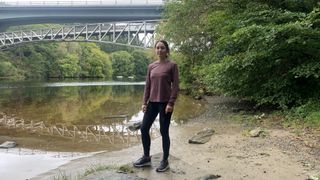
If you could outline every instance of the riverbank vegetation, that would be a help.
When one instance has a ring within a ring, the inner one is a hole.
[[[226,0],[222,1],[210,0],[199,0],[195,1],[181,0],[167,4],[164,15],[166,19],[161,25],[159,29],[164,37],[174,44],[178,53],[175,57],[179,64],[181,75],[181,85],[194,96],[200,96],[206,93],[218,93],[243,98],[255,102],[259,106],[271,106],[281,111],[282,120],[315,127],[320,127],[320,62],[320,5],[318,0],[304,0],[300,1],[288,0],[277,1],[273,0]]]
[[[124,48],[115,48],[111,45],[101,45],[93,43],[75,42],[63,42],[59,43],[55,42],[49,42],[51,43],[23,44],[9,51],[0,52],[0,79],[30,79],[61,78],[102,78],[109,79],[117,77],[141,79],[145,77],[147,66],[150,62],[149,53],[147,50]]]

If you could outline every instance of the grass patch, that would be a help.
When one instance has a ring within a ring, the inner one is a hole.
[[[234,121],[245,124],[245,125],[250,127],[259,125],[274,126],[281,126],[285,128],[301,129],[311,129],[316,131],[320,131],[320,103],[316,102],[309,102],[305,104],[298,107],[294,107],[290,109],[282,110],[277,110],[271,111],[267,113],[261,112],[254,112],[256,113],[244,111],[228,115],[228,118]]]
[[[93,174],[97,172],[106,171],[114,171],[114,172],[127,174],[128,173],[134,173],[135,171],[133,167],[129,165],[123,165],[119,166],[111,165],[104,165],[99,164],[95,165],[91,165],[89,168],[88,167],[82,175],[82,173],[78,175],[76,179],[81,179]],[[75,179],[71,177],[71,173],[70,175],[67,175],[65,171],[63,171],[59,170],[59,174],[58,175],[53,177],[53,180],[68,180]]]
[[[94,173],[101,171],[110,170],[116,170],[117,168],[116,166],[112,165],[102,165],[98,164],[100,165],[94,165],[87,169],[85,171],[83,175],[83,176],[87,176]]]
[[[132,166],[128,165],[123,165],[119,167],[117,171],[119,173],[126,173],[124,174],[130,173],[134,173],[135,172]]]
[[[285,122],[284,120],[286,126],[290,126],[302,128],[307,128],[320,129],[320,102],[312,101],[310,101],[298,107],[295,107],[291,109],[284,112],[285,116]]]
[[[91,168],[86,169],[84,175],[83,173],[83,177],[93,174],[97,172],[109,170],[116,171],[118,173],[122,173],[126,174],[129,173],[133,173],[135,172],[132,166],[128,165],[117,166],[113,165],[95,165],[93,166],[89,167]]]

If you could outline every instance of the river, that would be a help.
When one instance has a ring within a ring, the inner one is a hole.
[[[1,121],[0,126],[0,143],[10,140],[16,141],[18,145],[16,148],[0,151],[0,169],[4,170],[14,166],[15,170],[19,164],[25,167],[31,164],[43,163],[42,167],[36,171],[28,171],[22,167],[20,170],[28,172],[34,175],[54,166],[62,164],[69,160],[101,151],[110,151],[122,149],[136,144],[140,142],[139,131],[131,132],[127,130],[127,124],[141,120],[144,114],[140,110],[145,82],[126,81],[80,80],[69,79],[63,81],[59,80],[37,81],[0,81],[0,110],[2,119],[6,116],[7,122]],[[204,111],[204,102],[194,100],[187,96],[180,94],[176,103],[171,125],[178,125],[198,115]],[[159,135],[157,121],[154,125],[151,135],[154,137]],[[6,170],[0,174],[6,173],[11,172]],[[67,154],[60,157],[61,153]]]

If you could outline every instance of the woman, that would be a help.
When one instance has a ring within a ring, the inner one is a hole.
[[[179,77],[177,64],[168,59],[169,53],[170,55],[170,51],[167,41],[161,40],[156,42],[155,47],[155,52],[158,58],[158,60],[150,64],[149,63],[147,74],[143,100],[142,110],[144,113],[141,129],[141,135],[144,153],[142,157],[132,164],[136,167],[142,167],[151,165],[150,149],[150,142],[151,144],[149,133],[150,128],[158,114],[160,114],[159,122],[160,124],[160,130],[162,138],[163,158],[159,166],[156,170],[158,172],[163,172],[169,169],[169,165],[168,161],[170,145],[169,131],[169,127],[171,118],[173,111],[174,104],[177,98],[179,87]]]

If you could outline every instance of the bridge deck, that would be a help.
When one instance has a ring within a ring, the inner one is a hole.
[[[163,4],[144,4],[135,3],[121,4],[118,3],[113,5],[104,4],[80,5],[82,4],[60,5],[51,5],[47,4],[37,5],[10,5],[6,5],[0,2],[0,32],[5,31],[8,27],[12,26],[32,24],[54,24],[77,23],[101,23],[117,21],[137,21],[148,20],[161,19],[161,14],[163,10]]]

